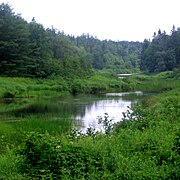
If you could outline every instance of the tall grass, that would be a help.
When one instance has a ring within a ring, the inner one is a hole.
[[[56,135],[60,135],[64,133],[67,133],[72,127],[72,119],[65,117],[56,117],[48,115],[43,115],[41,116],[31,116],[24,118],[21,119],[21,120],[14,123],[13,122],[13,126],[16,130],[17,131],[22,133],[31,132],[31,131],[43,133],[48,132],[49,134]]]
[[[1,153],[0,156],[0,179],[3,180],[23,180],[27,179],[24,175],[20,174],[19,165],[19,164],[21,160],[21,158],[20,157],[15,155],[13,151],[7,148],[6,151],[6,153],[2,155]]]
[[[111,91],[124,91],[133,90],[132,86],[133,82],[127,82],[117,78],[115,75],[113,75],[105,73],[98,72],[96,73],[90,77],[83,78],[79,79],[75,78],[76,79],[63,79],[62,77],[58,77],[50,79],[38,79],[22,78],[18,78],[0,77],[0,98],[27,97],[27,98],[31,97],[44,96],[54,96],[67,94],[71,93],[72,94],[87,93],[91,93],[91,94],[104,92]]]
[[[4,77],[0,77],[0,97],[6,97],[4,96],[8,93],[14,96],[15,97],[34,97],[46,95],[56,95],[61,92],[62,93],[70,91],[67,82],[60,78],[58,80],[44,79],[38,79],[20,78],[14,78]]]
[[[137,90],[153,92],[161,92],[171,90],[176,88],[180,88],[180,84],[178,79],[174,78],[168,78],[171,77],[173,74],[173,72],[164,72],[157,74],[149,76],[150,75],[144,75],[138,74],[140,75],[135,75],[134,78],[138,80],[136,87]]]

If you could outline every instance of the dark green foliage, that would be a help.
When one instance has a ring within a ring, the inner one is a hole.
[[[105,69],[111,68],[115,69],[118,73],[122,72],[126,72],[127,69],[133,70],[134,69],[138,70],[139,68],[140,57],[141,47],[141,43],[139,42],[132,42],[122,41],[116,42],[109,40],[105,40],[101,41],[94,37],[89,35],[90,34],[84,34],[76,38],[72,36],[68,36],[71,42],[72,42],[79,47],[80,47],[84,48],[87,52],[93,68],[98,69]]]
[[[176,133],[176,136],[174,142],[173,150],[180,156],[180,129],[178,129]],[[179,158],[180,158],[180,157],[179,156]]]
[[[42,25],[36,22],[34,18],[28,24],[20,15],[16,15],[11,8],[10,5],[2,3],[0,6],[0,11],[1,15],[0,20],[0,75],[11,76],[19,76],[45,78],[57,75],[66,78],[86,77],[92,74],[91,67],[98,69],[106,69],[113,68],[117,73],[132,71],[138,71],[139,67],[141,47],[141,43],[137,42],[129,42],[125,41],[121,42],[107,41],[108,40],[101,41],[89,35],[83,35],[76,38],[64,35],[64,34],[53,28],[49,29],[45,29]]]
[[[5,92],[2,97],[2,98],[7,99],[11,99],[15,98],[14,94],[13,94],[10,92]]]
[[[172,70],[176,68],[179,68],[180,58],[179,50],[180,46],[180,29],[175,30],[175,27],[173,27],[172,33],[171,35],[167,35],[164,31],[164,33],[162,33],[159,31],[157,36],[154,36],[152,42],[149,41],[145,39],[143,44],[141,58],[141,70],[147,71],[152,73],[153,72],[159,72]]]
[[[25,75],[27,70],[27,66],[29,59],[28,54],[29,56],[29,33],[28,26],[27,22],[22,19],[20,15],[15,15],[12,11],[11,7],[7,4],[2,3],[0,6],[0,58],[0,74],[4,74],[10,76],[16,76],[20,75],[21,76]]]
[[[0,66],[0,75],[11,76],[21,76],[30,77],[45,78],[56,75],[64,77],[73,77],[86,76],[90,74],[91,65],[87,57],[87,54],[83,48],[79,48],[71,43],[66,37],[61,35],[61,33],[57,32],[53,29],[45,29],[42,25],[37,23],[34,18],[30,23],[27,23],[20,15],[16,15],[11,8],[10,5],[2,3],[0,6]]]
[[[30,51],[29,55],[30,61],[28,66],[27,67],[27,71],[30,76],[35,77],[43,77],[41,78],[47,77],[49,76],[51,72],[49,72],[49,66],[48,68],[49,61],[52,57],[52,51],[49,43],[49,39],[48,34],[42,25],[37,23],[34,20],[28,24],[28,28],[30,33],[29,38],[29,47]]]

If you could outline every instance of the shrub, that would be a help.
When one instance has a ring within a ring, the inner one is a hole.
[[[3,180],[22,180],[27,178],[23,177],[19,172],[19,162],[21,161],[21,157],[20,159],[19,157],[15,155],[13,151],[7,148],[6,150],[6,154],[1,155],[0,153],[0,179]]]
[[[60,179],[64,178],[73,179],[92,179],[89,177],[97,177],[94,179],[98,179],[98,177],[102,176],[103,169],[104,169],[102,164],[101,157],[97,154],[86,149],[78,146],[72,143],[73,142],[68,143],[62,142],[58,139],[47,134],[30,133],[24,145],[18,153],[23,156],[24,160],[21,167],[23,173],[27,173],[30,177],[39,178],[50,178],[48,177]]]

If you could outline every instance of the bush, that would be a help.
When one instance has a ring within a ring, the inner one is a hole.
[[[18,153],[25,159],[21,166],[22,172],[27,174],[31,177],[36,178],[50,178],[48,177],[60,179],[64,178],[71,179],[90,179],[93,177],[97,179],[102,176],[104,168],[103,167],[101,157],[100,155],[90,151],[87,149],[80,147],[76,145],[71,142],[64,143],[53,137],[47,134],[30,133],[24,145]]]

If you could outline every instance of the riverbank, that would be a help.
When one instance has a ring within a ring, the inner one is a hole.
[[[14,98],[14,97],[18,98],[46,96],[53,96],[69,94],[83,94],[81,93],[90,94],[94,94],[106,92],[112,92],[116,91],[118,92],[122,91],[133,90],[134,88],[134,84],[118,79],[115,75],[111,75],[106,73],[98,72],[99,73],[94,73],[94,75],[88,78],[74,79],[64,79],[60,77],[53,78],[49,79],[40,79],[20,78],[0,77],[0,97],[3,98]]]
[[[180,179],[179,148],[180,106],[179,102],[180,96],[180,81],[169,76],[173,75],[168,73],[151,76],[138,75],[124,80],[128,82],[134,81],[136,89],[148,91],[152,90],[160,92],[147,100],[141,105],[134,108],[133,112],[128,111],[124,114],[124,118],[122,122],[116,124],[112,130],[111,122],[107,115],[103,117],[101,122],[105,124],[107,134],[95,133],[93,129],[89,129],[86,135],[81,135],[79,131],[73,130],[69,132],[64,136],[54,134],[29,132],[19,133],[11,124],[5,123],[1,123],[0,128],[1,153],[0,162],[0,176],[3,179],[30,179],[34,178],[41,179],[53,179],[57,178],[62,179],[136,179]]]

